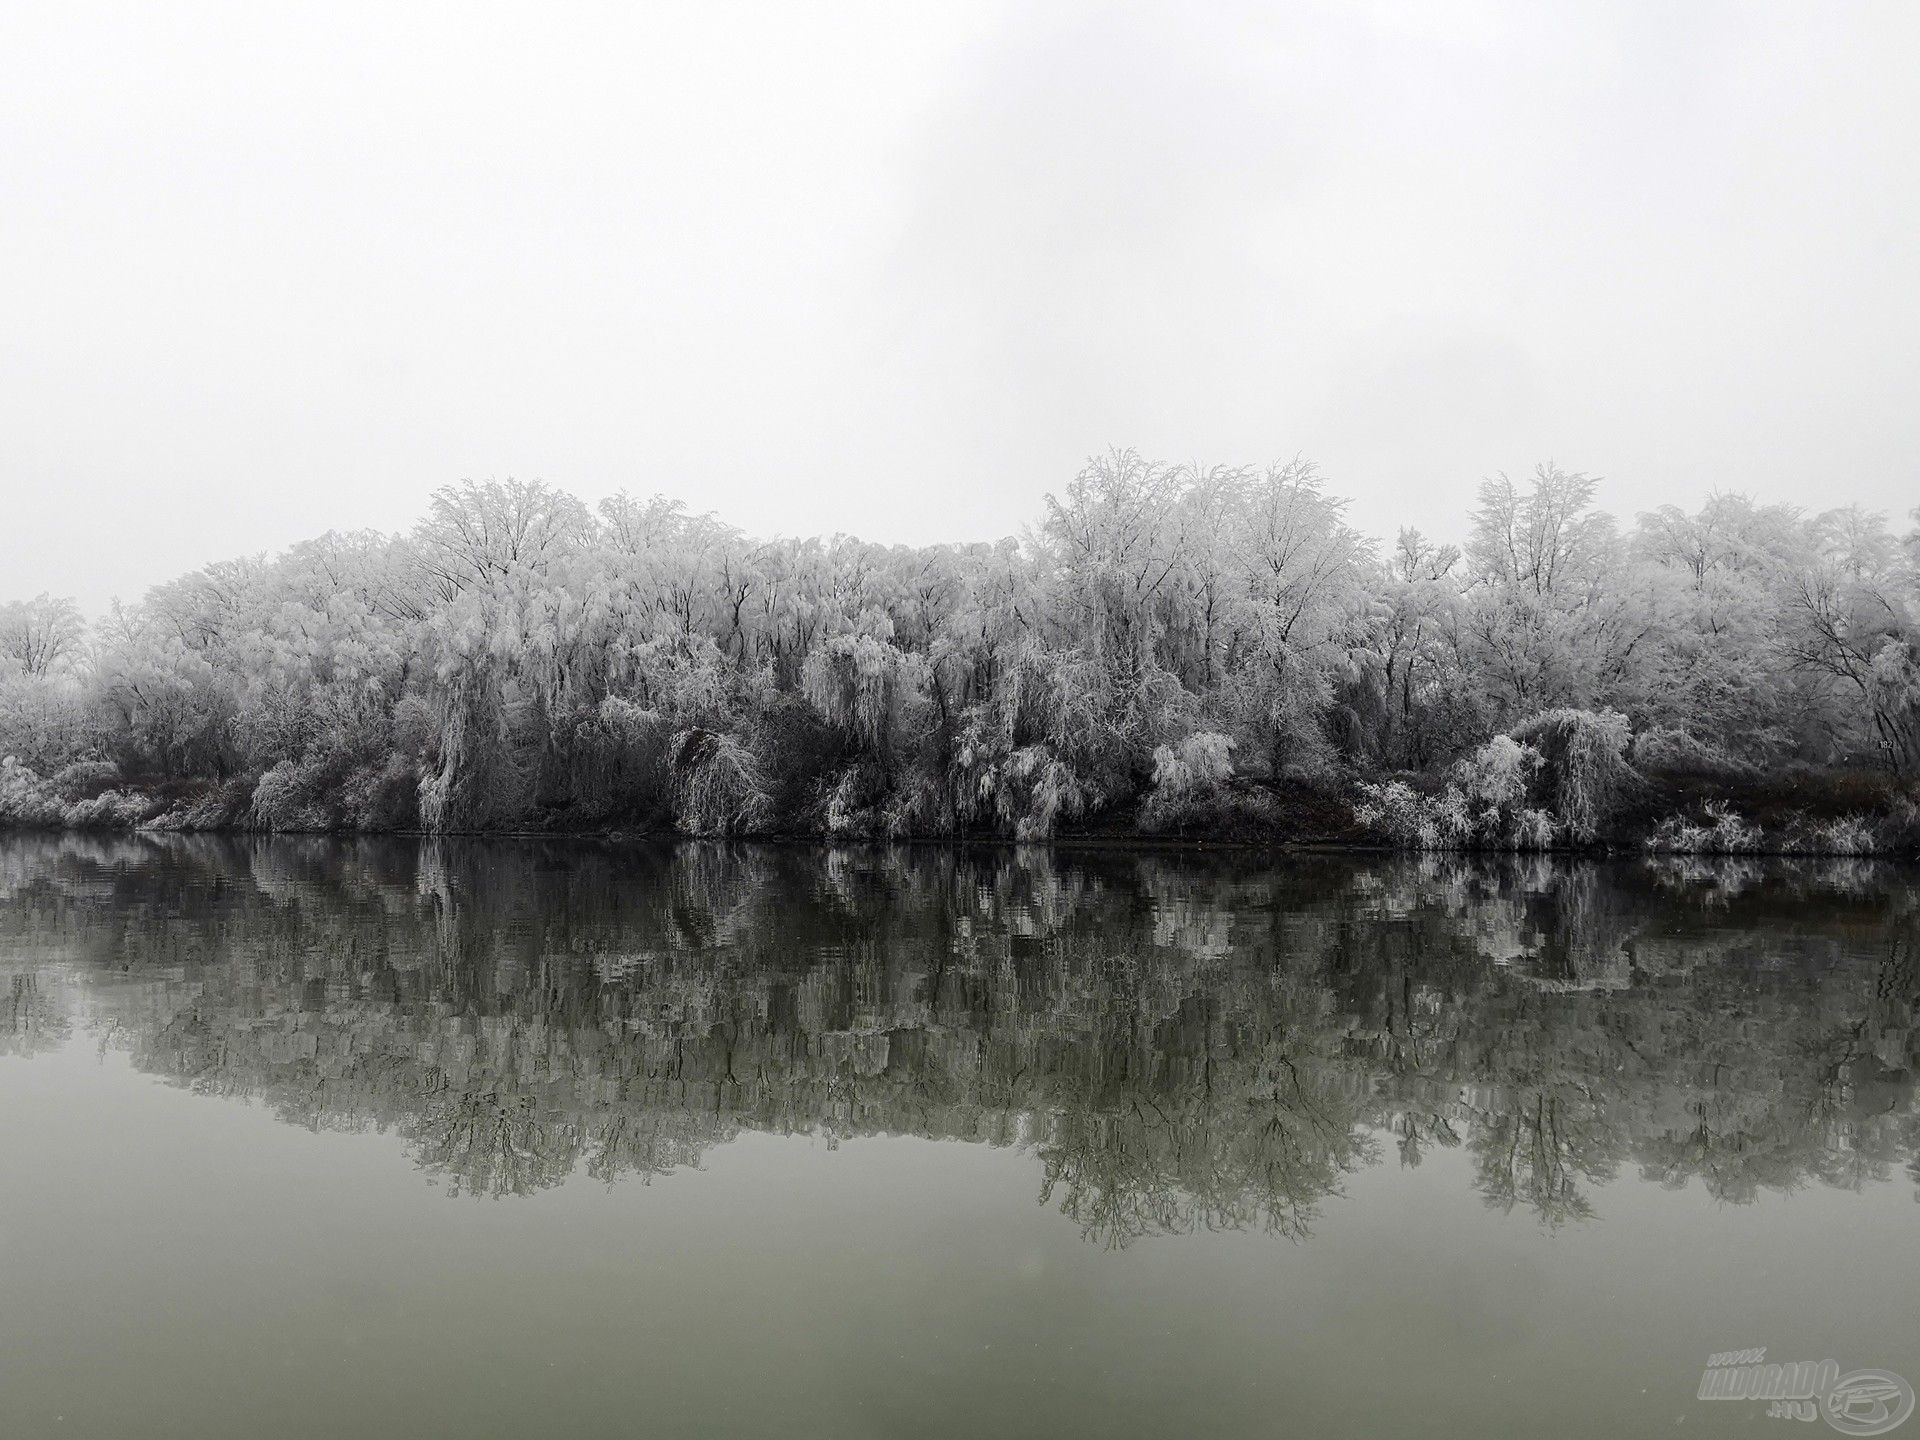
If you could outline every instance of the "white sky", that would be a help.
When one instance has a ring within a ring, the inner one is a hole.
[[[661,490],[764,534],[851,531],[884,540],[977,539],[1017,532],[1090,453],[1114,443],[1203,463],[1314,456],[1365,529],[1457,533],[1479,477],[1548,459],[1605,476],[1604,503],[1621,514],[1730,487],[1819,507],[1853,501],[1904,513],[1920,489],[1920,8],[1913,1],[1152,5],[870,3],[148,5],[0,0],[0,599],[50,588],[95,608],[195,566],[339,528],[407,526],[435,486],[465,477],[542,477],[587,496]]]

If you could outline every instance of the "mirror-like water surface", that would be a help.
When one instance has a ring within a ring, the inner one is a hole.
[[[1920,1376],[1919,876],[1886,866],[1283,859],[537,844],[15,837],[0,840],[0,1382],[7,1435],[1367,1436],[1769,1433],[1765,1404],[1695,1398],[1709,1353],[1741,1348]]]

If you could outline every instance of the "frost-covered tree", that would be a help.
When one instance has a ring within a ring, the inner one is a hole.
[[[1356,710],[1356,730],[1371,764],[1388,769],[1420,768],[1449,752],[1462,728],[1472,732],[1473,700],[1464,691],[1449,638],[1457,634],[1457,610],[1460,604],[1459,551],[1456,546],[1435,544],[1413,529],[1401,529],[1391,554],[1371,578],[1369,619],[1356,653],[1357,671],[1352,692]]]
[[[1852,508],[1827,512],[1812,522],[1809,545],[1784,577],[1783,650],[1793,671],[1825,681],[1832,710],[1826,716],[1834,750],[1871,753],[1902,774],[1920,769],[1920,675],[1913,660],[1920,641],[1920,574],[1913,565],[1913,547],[1895,542],[1882,517]]]
[[[1590,705],[1610,697],[1611,688],[1632,677],[1632,658],[1655,622],[1629,568],[1621,565],[1623,548],[1611,517],[1592,508],[1597,481],[1543,464],[1523,488],[1503,475],[1482,484],[1466,548],[1468,590],[1456,624],[1460,665],[1487,698],[1496,720],[1511,720],[1546,707]]]
[[[27,789],[77,764],[92,783],[234,792],[250,823],[281,828],[673,827],[725,834],[766,827],[854,836],[989,834],[1040,838],[1081,819],[1169,828],[1268,824],[1277,792],[1407,774],[1406,802],[1462,795],[1458,830],[1533,845],[1541,813],[1563,839],[1595,829],[1553,768],[1576,750],[1605,772],[1622,755],[1694,774],[1794,761],[1920,771],[1920,530],[1897,538],[1876,515],[1849,509],[1812,517],[1731,494],[1642,516],[1627,536],[1596,505],[1597,481],[1547,465],[1523,481],[1489,479],[1456,547],[1405,530],[1384,553],[1356,531],[1312,464],[1297,460],[1263,467],[1168,465],[1122,449],[1095,458],[1047,501],[1038,527],[995,544],[884,546],[849,537],[760,539],[672,500],[615,495],[594,507],[541,482],[470,482],[441,489],[408,534],[332,533],[273,556],[219,562],[164,585],[86,631],[71,603],[42,597],[0,606],[0,748]]]
[[[43,593],[29,600],[0,604],[0,672],[11,669],[30,677],[46,677],[77,660],[86,635],[85,621],[72,598],[56,597]]]

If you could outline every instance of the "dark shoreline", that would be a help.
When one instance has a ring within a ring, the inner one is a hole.
[[[982,851],[1040,850],[1069,853],[1207,854],[1401,858],[1460,856],[1594,861],[1679,860],[1854,860],[1920,864],[1920,847],[1862,851],[1831,849],[1761,847],[1737,851],[1661,849],[1628,841],[1580,846],[1556,845],[1527,849],[1493,846],[1401,847],[1377,840],[1357,840],[1091,834],[1063,834],[1036,841],[1003,836],[856,836],[793,832],[699,835],[673,831],[608,829],[390,830],[269,828],[264,826],[68,825],[0,824],[0,836],[204,836],[231,839],[279,839],[550,842],[648,846],[696,844],[804,849]]]
[[[834,828],[818,796],[805,796],[758,820],[705,830],[682,827],[665,803],[635,805],[612,794],[535,808],[508,825],[428,827],[416,805],[392,806],[372,815],[355,810],[340,787],[325,790],[290,815],[260,801],[258,777],[203,778],[120,775],[104,765],[83,784],[41,780],[15,768],[6,773],[27,783],[10,812],[0,807],[0,832],[152,833],[562,839],[657,843],[702,839],[802,846],[903,845],[953,849],[1042,845],[1059,851],[1206,852],[1316,854],[1543,854],[1591,857],[1668,855],[1920,857],[1920,788],[1882,771],[1797,766],[1765,773],[1703,774],[1619,766],[1606,811],[1585,831],[1558,822],[1545,834],[1524,835],[1510,827],[1414,833],[1412,826],[1383,824],[1367,813],[1369,801],[1394,790],[1417,819],[1447,802],[1466,804],[1448,776],[1401,774],[1370,781],[1363,775],[1231,782],[1170,818],[1137,794],[1059,823],[1049,833],[1021,835],[997,824],[889,835],[878,813]],[[1537,786],[1541,805],[1555,804],[1550,787]]]

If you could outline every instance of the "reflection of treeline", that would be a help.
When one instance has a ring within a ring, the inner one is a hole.
[[[1433,1147],[1466,1146],[1486,1199],[1558,1219],[1587,1212],[1589,1184],[1627,1168],[1736,1201],[1810,1180],[1853,1186],[1888,1177],[1920,1150],[1913,1086],[1920,890],[1898,872],[1779,870],[1764,888],[1704,890],[1652,867],[1349,859],[1262,865],[1094,855],[1070,863],[1011,851],[985,853],[130,839],[67,837],[0,848],[1,939],[21,974],[72,974],[141,1067],[204,1092],[258,1097],[293,1124],[392,1130],[455,1189],[505,1195],[554,1184],[578,1169],[606,1179],[685,1166],[742,1130],[844,1137],[901,1134],[1028,1146],[1042,1161],[1046,1198],[1104,1241],[1206,1224],[1302,1232],[1348,1171],[1388,1153],[1414,1165]]]
[[[46,978],[39,971],[23,970],[0,976],[0,1056],[13,1055],[27,1056],[57,1048],[68,1039],[71,1029],[70,1018],[56,996],[50,993]]]

